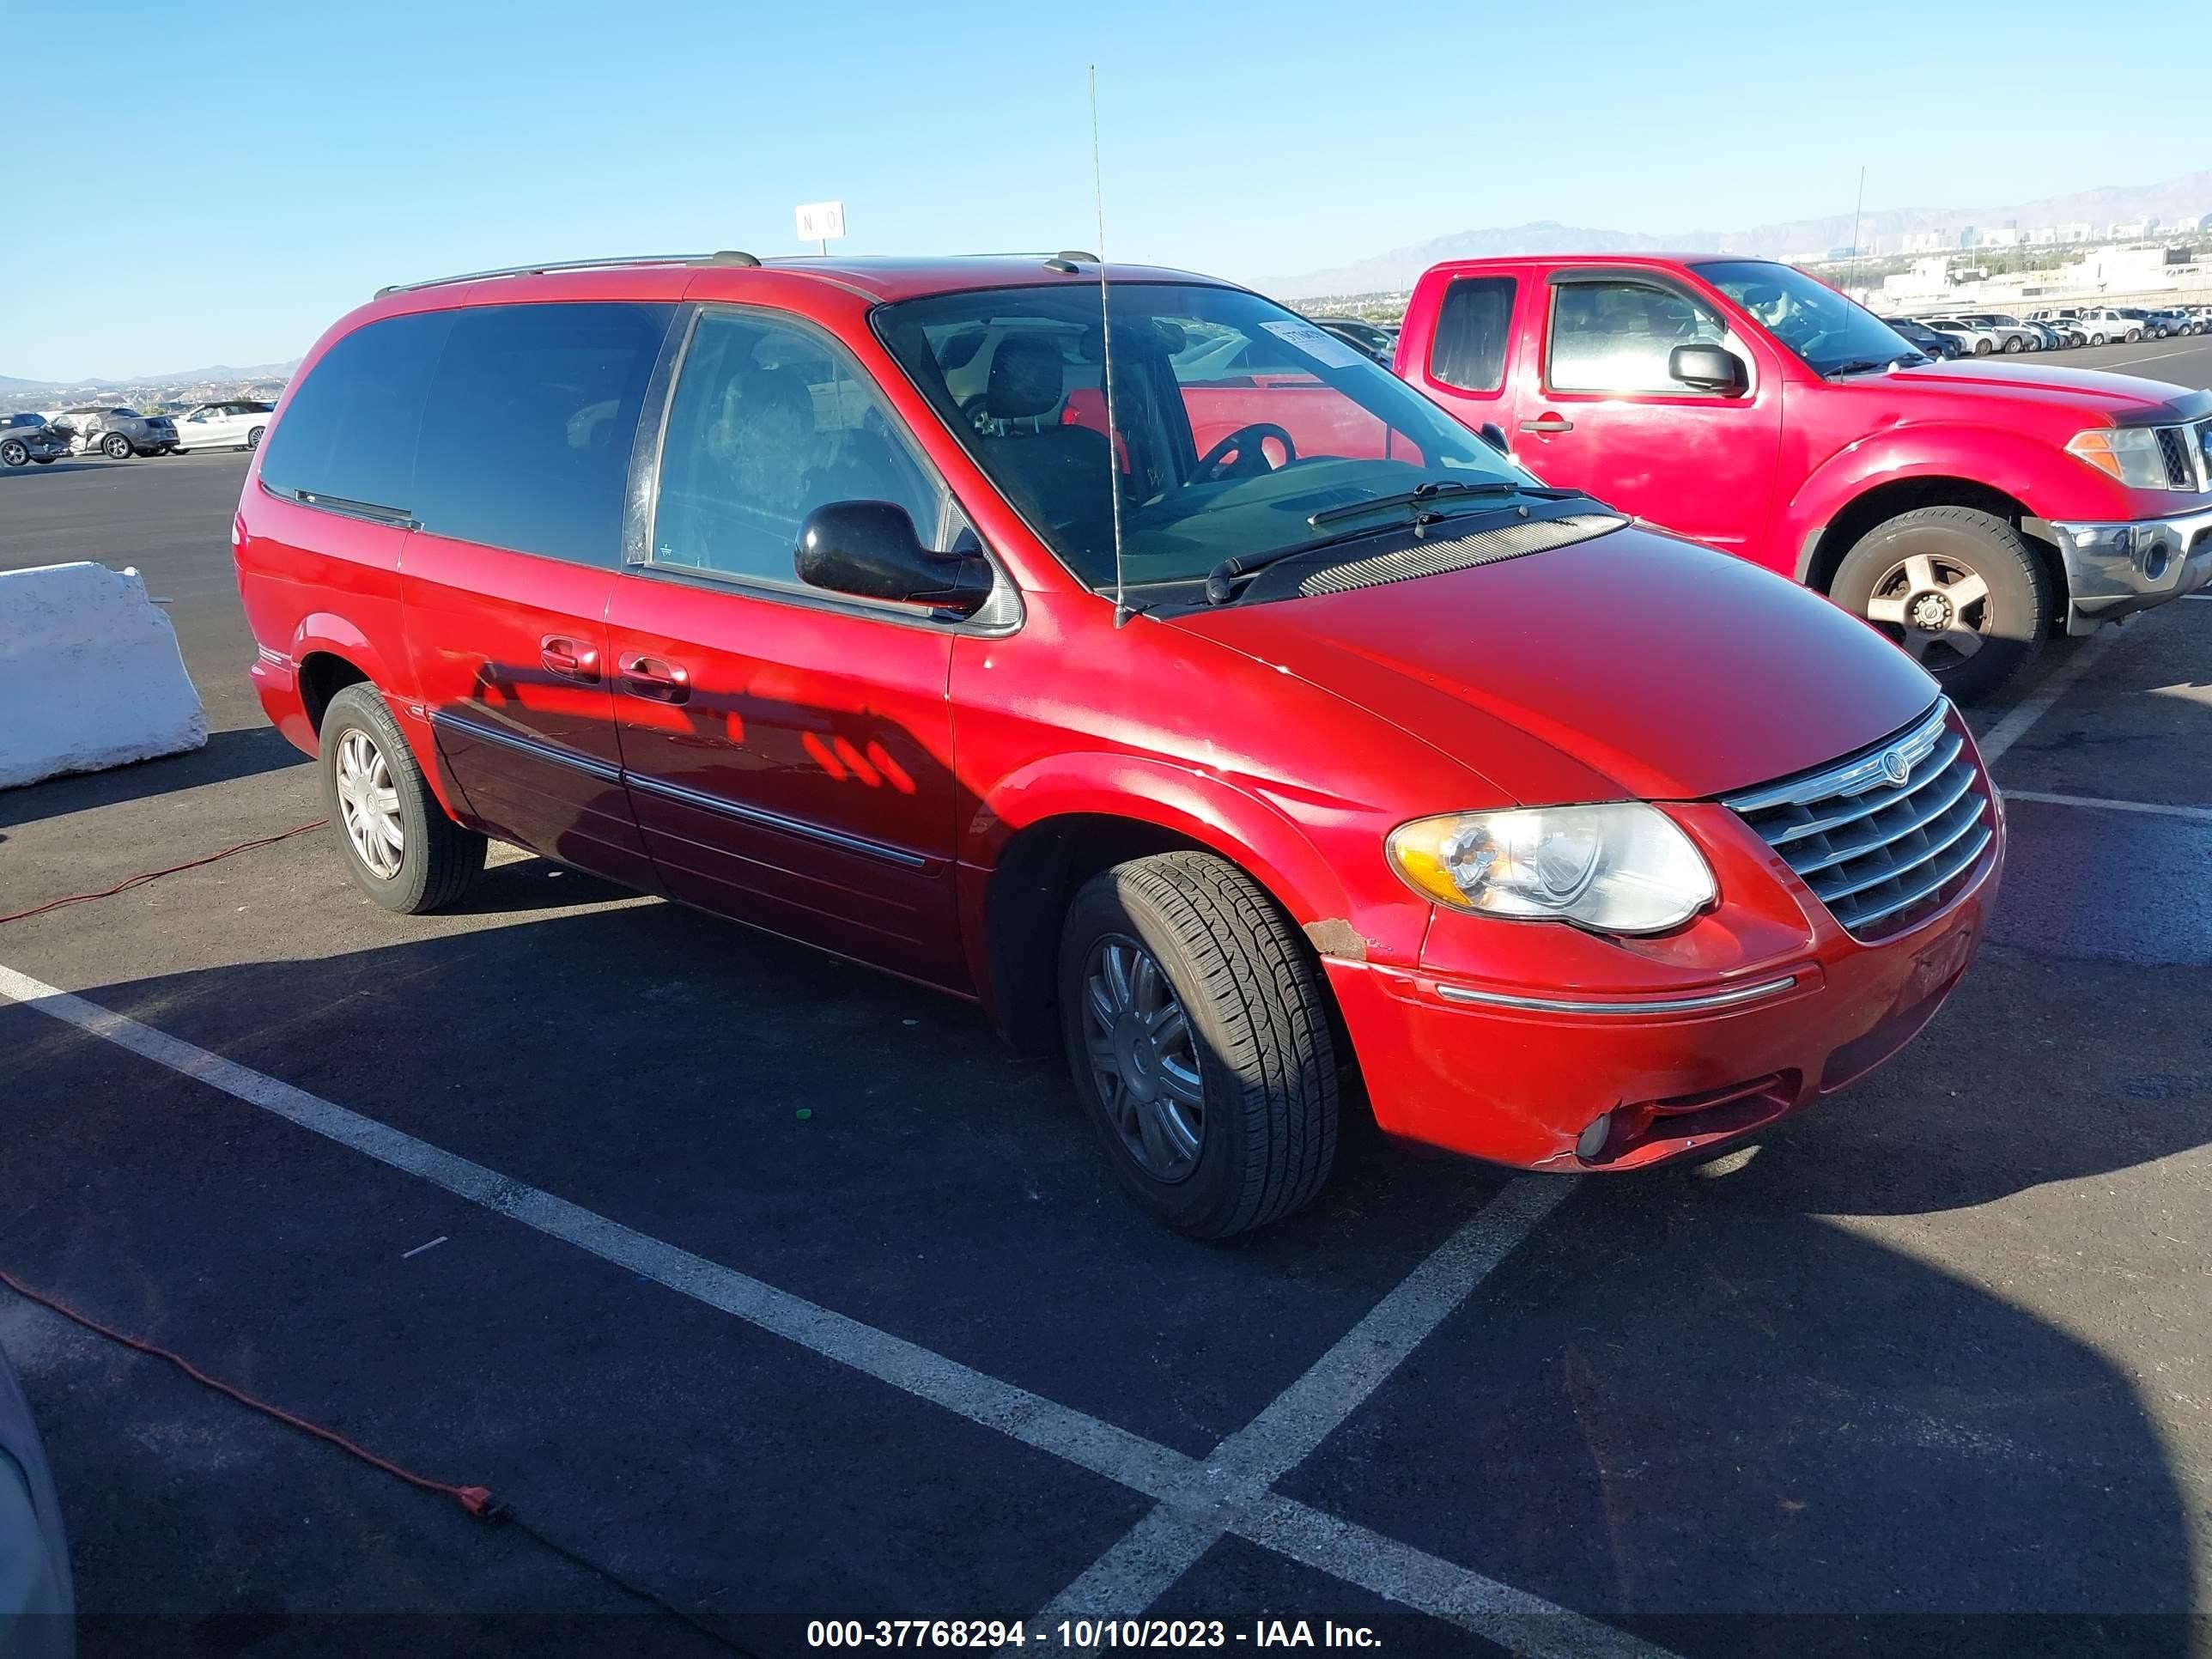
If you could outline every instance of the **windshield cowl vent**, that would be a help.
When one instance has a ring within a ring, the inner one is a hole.
[[[1631,520],[1613,513],[1573,514],[1506,526],[1443,539],[1431,539],[1406,550],[1323,568],[1302,580],[1297,591],[1303,597],[1340,592],[1508,560],[1593,538],[1626,526]]]

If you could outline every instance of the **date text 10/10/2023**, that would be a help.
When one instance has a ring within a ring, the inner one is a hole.
[[[1322,1620],[1318,1628],[1309,1620],[1255,1620],[1248,1629],[1231,1629],[1223,1620],[1067,1620],[1031,1631],[1023,1620],[935,1619],[812,1620],[807,1626],[807,1645],[815,1648],[891,1648],[991,1650],[1031,1645],[1090,1651],[1103,1648],[1149,1649],[1296,1648],[1377,1649],[1382,1644],[1372,1628]]]

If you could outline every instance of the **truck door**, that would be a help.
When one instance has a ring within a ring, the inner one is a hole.
[[[1660,529],[1783,568],[1766,544],[1781,432],[1782,379],[1766,348],[1732,331],[1712,301],[1656,270],[1585,268],[1555,271],[1528,313],[1522,331],[1535,333],[1535,351],[1522,350],[1513,382],[1511,441],[1515,455],[1547,483],[1582,489]],[[1676,346],[1723,345],[1744,365],[1743,384],[1733,389],[1703,389],[1674,377],[1669,362]]]

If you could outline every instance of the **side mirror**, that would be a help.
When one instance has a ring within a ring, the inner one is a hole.
[[[1671,379],[1704,391],[1735,394],[1748,386],[1747,369],[1739,358],[1721,346],[1707,343],[1678,345],[1669,353],[1668,371]]]
[[[1502,455],[1510,455],[1509,441],[1502,427],[1496,422],[1485,422],[1478,428],[1478,435],[1487,444]]]
[[[927,605],[969,617],[980,609],[993,590],[994,568],[981,552],[939,554],[923,547],[907,511],[893,503],[878,501],[847,501],[818,507],[804,520],[793,558],[797,576],[811,586],[862,598]]]

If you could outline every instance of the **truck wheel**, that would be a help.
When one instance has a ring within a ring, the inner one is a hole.
[[[356,885],[382,907],[404,914],[420,914],[451,905],[463,896],[483,870],[487,848],[486,838],[451,821],[431,789],[380,692],[366,683],[343,687],[329,702],[320,731],[320,779],[326,811],[349,872]]]
[[[1297,929],[1255,883],[1229,863],[1208,854],[1181,851],[1127,862],[1092,878],[1078,893],[1065,921],[1058,973],[1063,1034],[1078,1094],[1125,1189],[1167,1225],[1199,1238],[1222,1238],[1276,1220],[1307,1202],[1322,1187],[1332,1164],[1338,1128],[1336,1063],[1318,967]]]
[[[1968,507],[1936,507],[1910,511],[1877,526],[1857,542],[1844,557],[1831,584],[1830,596],[1898,642],[1931,673],[1954,702],[1967,703],[1989,696],[2013,678],[2039,651],[2053,620],[2054,601],[2045,568],[2020,532],[2004,520]]]
[[[129,458],[132,453],[132,444],[124,434],[118,432],[107,434],[101,441],[100,449],[110,459],[119,460]]]
[[[2126,342],[2130,343],[2138,343],[2142,337],[2142,331],[2138,328],[2130,328],[2126,333],[2124,337]]]

